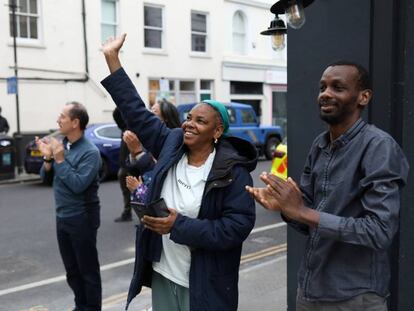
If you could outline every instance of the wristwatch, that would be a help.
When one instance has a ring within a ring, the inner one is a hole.
[[[43,156],[43,161],[47,163],[51,163],[53,160],[53,158],[48,158],[45,156]]]

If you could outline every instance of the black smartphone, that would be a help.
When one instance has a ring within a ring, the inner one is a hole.
[[[149,216],[158,217],[168,217],[170,213],[163,198],[161,198],[157,200],[150,203],[147,208],[152,215]]]
[[[130,203],[132,208],[140,220],[145,214],[146,210],[146,205],[142,203],[138,202],[132,202]]]
[[[163,198],[161,198],[155,201],[154,201],[147,205],[143,203],[136,202],[132,202],[130,203],[132,208],[137,215],[140,220],[144,215],[145,215],[153,217],[168,217],[170,213],[167,207]]]

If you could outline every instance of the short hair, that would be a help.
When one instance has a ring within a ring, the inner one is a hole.
[[[69,111],[69,116],[71,120],[75,119],[79,119],[80,129],[83,131],[86,127],[89,121],[89,117],[86,109],[85,106],[78,102],[74,101],[70,102],[69,102],[65,105],[72,105],[72,107]]]
[[[344,60],[339,60],[328,65],[328,67],[339,66],[350,66],[355,68],[358,72],[358,79],[357,83],[360,90],[371,89],[372,89],[371,83],[368,70],[366,68],[359,64],[355,62]]]
[[[181,127],[181,124],[176,106],[170,102],[165,99],[158,101],[158,105],[159,103],[161,117],[164,122],[168,128],[176,128]]]

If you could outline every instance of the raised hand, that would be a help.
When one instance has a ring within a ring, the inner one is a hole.
[[[123,137],[124,142],[126,143],[130,153],[134,157],[140,153],[142,152],[142,147],[141,143],[136,135],[136,134],[131,131],[128,130],[124,132]]]
[[[53,155],[55,162],[59,164],[60,163],[64,161],[64,147],[62,143],[63,142],[61,142],[55,138],[51,138],[50,143]]]
[[[291,219],[298,220],[301,218],[301,214],[307,207],[303,204],[302,194],[299,188],[295,182],[290,178],[286,181],[272,174],[266,173],[262,173],[260,176],[261,180],[267,184],[272,190],[273,195],[274,199],[278,202],[281,212],[287,217]]]
[[[132,176],[126,176],[126,185],[130,192],[133,193],[136,188],[143,183],[141,178],[140,176],[138,180],[136,177]]]
[[[46,138],[40,139],[37,135],[35,138],[35,142],[38,149],[41,153],[45,157],[50,159],[51,158],[53,154],[52,152],[52,148],[49,140]]]
[[[274,194],[274,190],[269,186],[263,187],[256,187],[246,186],[246,191],[249,192],[252,197],[260,204],[267,209],[275,211],[280,211],[281,209],[279,202],[276,199]]]
[[[116,71],[120,68],[121,68],[121,64],[119,58],[119,51],[121,48],[125,40],[126,36],[126,34],[125,33],[115,38],[111,37],[106,40],[102,45],[102,50],[109,69],[112,74]]]
[[[126,33],[124,33],[119,36],[114,38],[115,37],[109,37],[102,45],[102,50],[104,54],[105,55],[110,54],[108,55],[114,54],[118,54],[120,49],[122,47],[126,37]]]

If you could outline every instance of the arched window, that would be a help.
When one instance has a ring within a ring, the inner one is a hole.
[[[246,46],[246,40],[245,19],[243,15],[240,11],[236,11],[233,17],[233,52],[234,52],[238,54],[245,54]]]

